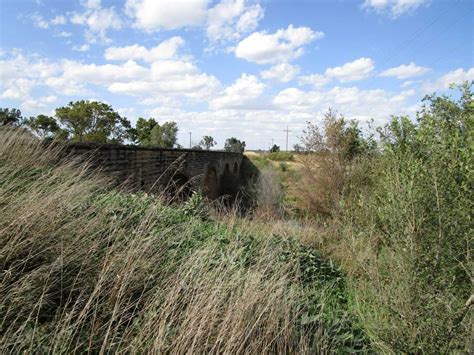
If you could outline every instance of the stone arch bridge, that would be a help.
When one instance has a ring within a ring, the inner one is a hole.
[[[201,190],[208,198],[213,199],[223,195],[235,196],[240,189],[251,181],[256,175],[258,171],[248,158],[241,153],[218,151],[182,149],[152,148],[111,144],[81,143],[71,143],[66,146],[66,150],[69,154],[85,156],[93,166],[98,168],[118,185],[125,185],[133,189],[153,192],[165,189],[173,189],[182,194],[187,194],[192,190]]]

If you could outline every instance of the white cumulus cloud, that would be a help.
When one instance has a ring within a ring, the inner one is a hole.
[[[341,66],[326,69],[325,75],[330,78],[334,78],[342,82],[348,82],[361,80],[366,78],[370,75],[374,68],[374,63],[372,59],[363,57],[351,62],[349,62]]]
[[[425,6],[429,4],[429,0],[365,0],[362,7],[370,11],[374,11],[378,13],[387,13],[393,18],[397,18],[405,14],[411,13],[421,6]]]
[[[291,25],[286,29],[280,29],[276,32],[272,34],[265,32],[255,32],[250,35],[238,43],[234,50],[236,57],[260,64],[268,64],[286,62],[290,61],[302,55],[304,51],[304,46],[315,40],[324,37],[323,32],[316,32],[307,27],[294,27]]]
[[[98,41],[107,42],[111,42],[107,35],[108,30],[113,29],[117,30],[122,28],[123,24],[121,19],[113,7],[107,8],[102,8],[99,1],[89,1],[83,4],[85,8],[83,12],[79,13],[76,12],[71,14],[69,19],[72,24],[86,26],[85,36],[86,40],[93,43]]]
[[[207,0],[188,0],[184,1],[180,0],[127,0],[125,6],[126,15],[134,19],[134,26],[146,31],[153,31],[162,28],[168,30],[192,26],[197,26],[203,24],[206,18],[206,13],[208,2]]]
[[[260,74],[263,79],[271,80],[280,82],[285,83],[290,81],[294,79],[300,70],[298,66],[296,66],[286,63],[282,63],[273,66],[268,69],[261,72]]]
[[[464,70],[463,68],[459,68],[455,70],[450,71],[440,77],[436,80],[432,82],[428,82],[423,85],[424,92],[433,92],[448,89],[451,84],[459,85],[466,81],[474,81],[474,67]]]
[[[210,103],[211,108],[216,109],[247,109],[256,107],[261,105],[260,99],[265,89],[265,85],[259,81],[257,77],[250,75],[244,73],[231,85],[226,88],[215,98]]]
[[[176,36],[168,39],[160,43],[158,46],[148,49],[143,46],[137,44],[121,47],[110,47],[105,50],[105,58],[109,60],[142,60],[148,62],[152,62],[158,60],[169,59],[175,57],[179,48],[185,43],[182,37]]]
[[[50,24],[55,25],[62,25],[66,24],[67,21],[65,16],[61,15],[59,15],[55,17],[50,21]]]
[[[390,68],[380,73],[380,76],[385,77],[395,77],[398,79],[403,80],[409,78],[420,76],[428,72],[431,69],[421,66],[417,66],[413,61],[407,65],[401,65],[397,67]]]
[[[208,10],[207,29],[207,36],[211,42],[238,40],[243,33],[249,32],[255,30],[264,13],[262,7],[258,4],[247,4],[245,0],[223,0]]]
[[[356,87],[339,87],[337,86],[329,90],[315,90],[305,91],[295,88],[288,88],[278,93],[273,99],[274,105],[282,110],[293,112],[324,112],[329,107],[335,108],[349,118],[356,118],[366,122],[372,118],[374,118],[380,123],[390,118],[391,114],[412,114],[416,111],[416,107],[408,104],[408,100],[415,95],[415,90],[408,90],[397,93],[391,92],[381,89],[362,90]]]
[[[299,84],[302,85],[311,85],[316,88],[319,88],[324,86],[330,83],[332,80],[331,78],[325,75],[321,74],[309,74],[311,75],[301,76],[299,78]]]

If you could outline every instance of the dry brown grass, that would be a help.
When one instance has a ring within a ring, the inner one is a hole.
[[[343,187],[344,171],[337,157],[330,154],[307,154],[298,156],[298,169],[295,178],[291,180],[292,188],[297,199],[297,207],[305,211],[310,215],[320,215],[329,216],[334,213],[338,206],[341,192]]]

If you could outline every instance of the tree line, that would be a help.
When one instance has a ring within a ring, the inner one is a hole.
[[[149,147],[176,148],[184,148],[177,143],[178,124],[172,121],[160,123],[153,118],[146,119],[139,117],[134,128],[127,118],[123,117],[108,104],[96,101],[80,100],[69,103],[67,106],[56,108],[54,117],[42,114],[35,117],[22,117],[21,111],[15,108],[0,108],[0,126],[9,126],[24,127],[42,139],[78,142],[112,143],[119,144],[127,143]],[[246,143],[234,137],[226,139],[224,150],[231,152],[244,152]],[[191,149],[211,149],[218,144],[212,136],[207,135]]]

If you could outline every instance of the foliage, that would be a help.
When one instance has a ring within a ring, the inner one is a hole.
[[[212,136],[203,136],[202,140],[200,141],[199,146],[203,147],[204,149],[209,150],[214,146],[217,144],[217,143]]]
[[[270,151],[269,149],[270,153],[280,152],[280,147],[278,145],[274,144],[270,149]]]
[[[60,107],[56,109],[56,116],[70,135],[72,140],[81,142],[86,141],[104,143],[110,142],[115,143],[120,143],[127,139],[129,131],[131,128],[130,122],[125,118],[121,117],[110,105],[101,102],[80,100],[81,101],[70,102],[66,107]]]
[[[340,212],[340,199],[344,190],[347,186],[346,182],[358,160],[369,156],[376,151],[376,144],[372,137],[364,138],[356,120],[348,121],[330,108],[324,115],[322,130],[317,124],[308,122],[301,139],[307,153],[301,156],[300,161],[302,165],[301,172],[298,181],[294,181],[299,197],[299,208],[306,210],[311,215],[332,216]]]
[[[52,117],[40,114],[36,117],[31,117],[25,120],[24,124],[28,127],[41,138],[52,138],[55,134],[60,133],[60,127],[54,117]]]
[[[149,146],[152,146],[168,148],[172,148],[175,144],[177,140],[177,136],[178,128],[176,122],[166,122],[161,125],[157,124],[151,129],[150,133],[150,137]]]
[[[273,152],[269,154],[268,155],[268,159],[272,160],[273,161],[294,161],[294,156],[292,153],[288,152],[283,152],[277,151],[279,152]]]
[[[241,141],[234,137],[232,137],[227,139],[224,146],[224,150],[230,152],[244,152],[245,148],[246,145],[244,141]]]
[[[472,86],[466,84],[461,89],[461,98],[457,101],[445,96],[427,96],[415,123],[404,117],[394,117],[380,132],[380,154],[357,163],[346,182],[345,193],[341,202],[343,207],[337,221],[338,246],[332,246],[334,254],[344,255],[341,259],[349,273],[356,275],[353,285],[361,320],[374,342],[384,351],[416,353],[421,352],[431,353],[468,352],[470,330],[469,311],[464,305],[472,290],[472,227],[471,216],[473,196],[473,164],[474,148],[472,144],[474,118]]]
[[[7,125],[17,126],[21,124],[22,119],[21,112],[19,109],[11,108],[1,108],[0,111],[0,126]]]
[[[307,122],[307,128],[303,132],[302,143],[307,151],[318,152],[328,152],[336,156],[340,164],[350,161],[356,157],[366,153],[373,148],[375,143],[371,138],[367,139],[364,138],[356,120],[347,121],[342,115],[337,116],[337,113],[330,108],[324,115],[323,126],[322,131],[316,123]]]
[[[151,131],[158,123],[155,119],[151,118],[147,120],[141,117],[137,119],[137,122],[135,128],[136,141],[141,145],[146,146],[150,145],[150,137]]]

